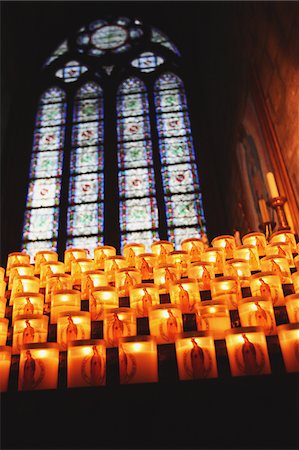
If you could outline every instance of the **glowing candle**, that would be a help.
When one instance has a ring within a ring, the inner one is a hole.
[[[69,312],[58,313],[57,324],[57,341],[59,345],[60,350],[66,350],[68,346],[71,341],[76,340],[90,339],[91,335],[91,316],[89,312],[85,312],[81,311],[74,312]]]
[[[233,258],[233,253],[236,246],[235,240],[234,236],[228,235],[222,235],[214,238],[211,242],[212,246],[215,247],[220,248],[218,247],[223,248],[225,257],[225,259]]]
[[[124,268],[116,272],[115,279],[115,286],[118,292],[119,297],[128,296],[130,295],[130,291],[133,286],[139,283],[141,283],[141,275],[139,271],[139,270],[132,268]]]
[[[268,211],[265,200],[262,198],[258,200],[260,212],[261,214],[263,224],[271,222],[270,219]]]
[[[31,292],[32,293],[39,293],[40,285],[40,279],[34,276],[17,276],[19,277],[15,277],[13,282],[9,304],[13,306],[15,296],[19,294]]]
[[[0,298],[5,296],[6,287],[7,283],[3,280],[0,280]]]
[[[265,250],[267,243],[265,234],[260,232],[253,232],[247,234],[243,236],[242,241],[243,245],[252,245],[256,247],[258,251],[258,255],[261,256],[265,256]]]
[[[95,268],[98,270],[104,270],[105,260],[110,256],[115,256],[116,254],[116,248],[112,246],[104,245],[102,246],[98,246],[98,247],[94,249],[94,254]]]
[[[228,306],[225,300],[220,300],[216,300],[208,301],[204,301],[199,304],[197,308],[196,317],[196,323],[198,331],[209,331],[215,340],[224,339],[224,331],[231,328],[231,324]]]
[[[9,320],[5,318],[0,318],[0,346],[5,346],[6,344],[8,328]]]
[[[127,262],[128,267],[136,267],[136,259],[137,255],[138,255],[145,252],[145,248],[144,244],[138,243],[129,243],[124,246],[123,251],[124,256]]]
[[[119,255],[114,255],[116,256],[111,256],[106,258],[104,265],[104,271],[107,277],[108,282],[111,283],[115,283],[115,276],[118,271],[122,268],[126,268],[127,266],[127,262],[125,258],[123,256]]]
[[[106,384],[106,349],[104,340],[76,340],[78,341],[73,341],[69,344],[67,354],[67,388],[97,386],[102,386]]]
[[[286,324],[277,327],[278,336],[284,362],[285,368],[287,372],[299,372],[299,322],[294,323]]]
[[[5,297],[0,297],[0,318],[4,318],[5,317],[6,305],[7,301]]]
[[[111,286],[101,286],[92,290],[91,291],[89,297],[89,310],[91,313],[91,320],[104,320],[104,310],[111,308],[118,308],[119,304],[119,300],[117,292],[115,288]]]
[[[43,313],[44,299],[44,295],[40,293],[33,293],[29,292],[25,293],[16,294],[14,301],[12,315],[12,326],[16,317],[20,315],[25,315],[29,318],[31,316],[35,314],[42,315]]]
[[[190,262],[195,262],[200,261],[201,257],[201,253],[202,253],[204,249],[204,245],[203,241],[199,238],[188,238],[183,240],[182,240],[181,244],[182,250],[183,250],[187,251],[190,257]]]
[[[153,254],[157,255],[157,264],[162,265],[168,264],[167,263],[167,256],[170,252],[174,250],[174,244],[171,242],[165,240],[160,240],[151,244],[151,249]]]
[[[155,306],[149,311],[149,324],[150,334],[156,338],[158,344],[172,343],[175,339],[175,335],[183,331],[182,313],[180,309],[173,305],[169,303]]]
[[[87,271],[82,273],[81,284],[81,300],[85,300],[89,299],[89,295],[91,290],[97,287],[102,286],[107,286],[108,284],[107,276],[103,270],[89,270]]]
[[[11,266],[8,284],[8,289],[11,290],[13,284],[14,278],[22,276],[34,276],[34,266],[33,266],[29,264],[18,264],[20,265],[15,265]]]
[[[234,259],[227,260],[224,266],[224,276],[230,276],[237,277],[240,283],[241,288],[242,287],[249,287],[249,281],[251,274],[250,266],[248,261],[244,259]]]
[[[48,327],[49,317],[45,315],[33,315],[28,318],[27,315],[20,315],[15,318],[13,329],[13,339],[12,348],[13,354],[18,354],[23,344],[46,342],[48,335]]]
[[[56,389],[58,384],[59,349],[58,344],[53,342],[49,343],[40,343],[23,345],[20,354],[18,389],[19,391],[28,390]]]
[[[58,313],[64,312],[68,312],[72,311],[75,312],[80,311],[81,307],[81,295],[79,291],[73,290],[59,290],[54,292],[53,291],[51,302],[51,324],[57,323]]]
[[[286,296],[285,299],[286,308],[289,320],[292,323],[299,322],[299,293],[297,293]]]
[[[271,300],[255,296],[257,297],[248,297],[241,300],[238,305],[238,310],[242,328],[243,327],[252,326],[258,326],[263,328],[265,335],[272,335],[276,334],[276,325],[274,312],[273,305]]]
[[[282,284],[292,283],[290,268],[289,267],[288,261],[286,257],[277,255],[275,255],[271,256],[263,257],[260,261],[261,265],[261,269],[263,272],[272,271],[279,276],[280,279]]]
[[[193,278],[197,280],[199,290],[210,290],[210,285],[211,279],[215,278],[214,267],[213,263],[209,262],[195,262],[190,265],[190,266],[188,270],[188,277]]]
[[[35,253],[35,266],[34,273],[36,274],[40,274],[41,263],[50,262],[54,262],[58,261],[58,253],[54,251],[46,250],[42,250]]]
[[[188,272],[188,268],[190,263],[190,258],[188,252],[183,250],[176,250],[169,252],[169,253],[167,257],[168,264],[174,264],[177,269],[177,274],[179,278],[186,276]]]
[[[295,293],[299,293],[299,272],[297,271],[298,272],[294,272],[291,276],[292,281],[294,288]]]
[[[168,264],[166,265],[160,265],[156,267],[155,266],[153,270],[154,278],[154,284],[158,285],[159,289],[159,293],[169,293],[170,286],[177,280],[178,276],[177,272],[177,268],[173,265]]]
[[[180,380],[186,380],[208,378],[216,378],[218,374],[215,349],[213,337],[207,332],[203,331],[199,332],[194,331],[178,334],[175,343],[179,377]]]
[[[71,275],[73,279],[73,285],[81,286],[81,278],[83,273],[87,271],[95,270],[95,264],[93,259],[87,258],[80,258],[75,261],[72,261],[71,266]]]
[[[292,253],[291,248],[288,242],[275,242],[268,244],[266,247],[266,256],[275,256],[277,255],[286,257],[288,261],[289,267],[295,267]]]
[[[78,259],[83,258],[81,259],[87,258],[88,253],[88,249],[74,248],[70,248],[66,250],[65,249],[64,256],[65,272],[71,272],[71,265],[72,261],[76,261]]]
[[[0,268],[0,281],[4,281],[5,272],[5,268],[1,267]]]
[[[155,340],[149,336],[134,336],[128,337],[120,338],[119,349],[119,362],[120,384],[126,384],[157,382],[158,380],[158,367],[157,346]]]
[[[139,283],[132,287],[130,294],[130,304],[131,308],[135,310],[138,317],[147,317],[149,310],[155,305],[159,305],[160,301],[158,286],[153,283]]]
[[[11,267],[14,265],[25,264],[30,264],[30,255],[27,254],[23,252],[14,252],[8,254],[6,269],[6,276],[9,276],[10,274]]]
[[[8,388],[9,377],[11,364],[11,347],[7,346],[0,346],[0,392],[6,392]]]
[[[275,198],[280,196],[279,195],[274,175],[272,172],[268,172],[266,175],[267,182],[269,191],[271,198]]]
[[[239,258],[247,260],[249,262],[249,266],[251,271],[256,271],[260,270],[260,263],[259,259],[258,250],[256,246],[252,245],[240,245],[242,246],[237,246],[235,250],[234,251],[234,258],[239,259]]]
[[[72,290],[73,284],[73,280],[70,274],[61,274],[57,273],[47,278],[46,285],[45,303],[51,303],[53,293],[60,290]]]
[[[265,374],[270,374],[271,372],[270,364],[267,345],[265,335],[262,327],[242,327],[240,328],[234,328],[226,331],[225,336],[226,344],[231,372],[232,376],[245,376]]]
[[[298,255],[294,257],[294,265],[296,269],[297,272],[299,272],[299,255]],[[299,249],[298,250],[299,252]]]
[[[242,297],[242,295],[239,281],[237,277],[228,277],[222,276],[224,277],[217,277],[211,280],[211,294],[213,300],[224,295],[228,301],[228,306],[230,310],[237,309],[238,302]]]
[[[201,300],[198,286],[197,282],[195,278],[184,278],[179,280],[178,280],[173,283],[170,288],[170,297],[171,303],[175,304],[181,309],[182,313],[193,313],[197,305]]]
[[[53,275],[56,274],[64,274],[65,272],[65,265],[63,262],[57,261],[52,261],[54,262],[49,262],[41,263],[40,272],[40,287],[44,288],[46,287],[47,279]]]
[[[112,309],[105,310],[104,317],[104,339],[107,347],[118,347],[119,341],[120,337],[135,336],[137,332],[136,313],[134,309],[128,308],[114,308]]]
[[[215,247],[211,248],[206,248],[203,252],[201,256],[201,261],[207,262],[211,262],[213,265],[215,274],[222,274],[225,260],[225,256],[224,249],[221,247]]]
[[[153,268],[156,266],[157,262],[157,255],[156,255],[152,253],[140,253],[136,258],[136,268],[140,271],[142,280],[153,280]]]
[[[280,306],[285,304],[284,296],[279,276],[272,272],[260,272],[251,276],[250,283],[250,287],[252,296],[260,296],[268,300],[271,300],[274,306]]]

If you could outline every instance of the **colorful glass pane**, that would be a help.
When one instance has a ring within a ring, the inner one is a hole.
[[[125,171],[119,171],[119,176],[120,196],[125,198],[144,197],[148,195],[155,195],[154,182],[154,174],[153,169],[147,168],[138,168],[134,169],[130,169]]]
[[[56,50],[55,50],[50,58],[48,58],[45,64],[45,66],[49,65],[60,56],[67,52],[68,48],[67,41],[63,41]]]
[[[179,111],[186,108],[185,95],[181,90],[177,89],[172,89],[170,90],[164,90],[156,93],[156,108],[157,112],[164,112]]]
[[[180,136],[183,135],[188,134],[191,132],[189,120],[187,112],[173,112],[169,113],[163,113],[158,116],[158,125],[159,135],[162,137]]]
[[[128,35],[127,30],[121,26],[115,25],[105,25],[95,31],[92,35],[91,40],[94,46],[102,50],[114,49],[124,44],[127,39]]]
[[[58,150],[49,152],[41,152],[33,153],[32,158],[30,173],[30,178],[42,178],[53,177],[57,175],[61,177],[62,169],[62,152]]]
[[[25,216],[25,223],[23,235],[23,239],[32,241],[42,239],[42,240],[49,239],[57,239],[58,223],[58,207],[51,207],[49,208],[39,208],[27,210]]]
[[[160,144],[162,164],[166,165],[167,164],[174,164],[182,162],[193,161],[194,159],[194,154],[192,142],[192,136],[182,136],[183,137],[160,138]]]
[[[58,205],[59,201],[60,185],[60,178],[48,178],[46,179],[37,179],[33,180],[29,183],[29,187],[27,199],[27,207],[37,208],[55,205]]]
[[[123,95],[117,99],[117,105],[118,115],[127,117],[128,116],[134,116],[143,114],[148,113],[148,107],[147,100],[145,94],[138,93],[134,94]]]
[[[154,241],[159,240],[159,235],[157,230],[148,230],[144,231],[139,231],[127,233],[123,233],[122,236],[122,244],[123,246],[128,243],[143,243],[145,246],[145,251],[147,252],[151,252],[151,245]]]
[[[38,108],[37,119],[36,123],[38,127],[45,126],[51,126],[60,124],[65,123],[65,104],[60,102],[60,103],[47,104],[43,104]]]
[[[165,47],[170,49],[172,51],[179,56],[181,55],[175,45],[171,42],[169,40],[162,32],[155,28],[152,28],[151,32],[152,38],[151,36],[151,41],[155,43],[158,43]]]
[[[88,70],[86,66],[82,65],[81,65],[76,61],[70,61],[61,69],[60,69],[54,74],[58,77],[61,78],[66,82],[72,82],[77,80],[80,76],[80,75]]]
[[[123,169],[127,168],[142,167],[152,164],[152,158],[151,141],[138,141],[136,142],[126,142],[119,145],[118,160],[119,168]]]
[[[55,241],[48,240],[46,241],[34,241],[24,242],[24,243],[21,249],[26,251],[26,253],[30,255],[30,262],[34,264],[35,258],[36,251],[37,252],[43,250],[50,250],[55,251],[57,250],[57,246]]]
[[[76,236],[85,236],[92,235],[103,232],[103,203],[85,203],[87,204],[82,204],[70,206],[68,210],[68,221],[69,227],[68,229],[69,235]]]
[[[75,176],[70,178],[70,190],[69,201],[72,203],[77,203],[77,204],[89,202],[94,202],[99,199],[103,199],[103,175],[99,173],[89,173]]]
[[[145,117],[141,116],[135,117],[127,117],[119,119],[118,124],[118,133],[120,141],[133,141],[143,139],[149,139],[150,136],[149,131],[149,122]]]
[[[166,214],[169,227],[186,226],[194,225],[198,223],[201,219],[200,218],[203,214],[201,199],[201,193],[191,193],[189,194],[177,194],[165,197],[166,209]]]
[[[60,126],[55,127],[44,127],[37,129],[34,133],[34,150],[44,151],[58,149],[62,147],[64,138],[63,131],[64,133],[64,128]]]
[[[147,92],[144,84],[142,81],[135,77],[131,77],[127,79],[121,84],[121,85],[118,90],[118,95],[127,94],[131,94],[143,92]]]
[[[158,218],[157,210],[156,199],[152,197],[145,197],[147,198],[130,199],[124,201],[120,203],[120,214],[122,229],[124,231],[147,230],[145,229],[157,228]]]
[[[131,63],[132,66],[137,68],[141,70],[139,71],[146,72],[151,72],[155,70],[159,65],[163,64],[164,60],[162,57],[158,56],[151,52],[145,52],[140,54],[138,58],[134,59]]]
[[[102,99],[85,99],[83,100],[78,101],[80,102],[75,102],[74,115],[74,120],[79,122],[83,122],[97,120],[99,119],[99,111],[102,111],[103,108],[102,103]]]
[[[155,85],[155,89],[157,92],[163,90],[175,89],[179,88],[183,89],[183,84],[179,77],[172,73],[168,72],[163,74],[162,74],[156,82]]]
[[[101,171],[103,168],[103,150],[102,146],[96,147],[98,146],[90,146],[88,147],[79,147],[72,150],[71,155],[71,161],[70,166],[71,174],[80,173],[85,173],[92,172],[96,169]]]
[[[76,98],[83,99],[100,97],[102,95],[102,91],[101,87],[94,82],[87,82],[89,83],[85,83],[78,91],[76,95]]]
[[[41,97],[39,103],[40,105],[47,104],[57,103],[65,101],[65,93],[60,88],[56,87],[54,87],[47,89],[47,90]]]
[[[89,258],[93,258],[94,253],[94,249],[98,246],[104,244],[103,237],[103,236],[81,236],[79,237],[69,238],[66,243],[66,248],[83,248],[88,250]]]
[[[80,146],[95,145],[102,139],[103,131],[103,125],[101,121],[99,122],[91,122],[81,123],[73,126],[73,146]]]
[[[199,189],[199,186],[197,176],[197,172],[196,167],[194,163],[183,163],[185,164],[180,164],[165,166],[162,170],[162,174],[164,185],[164,191],[166,194],[171,193],[187,192],[191,192]]]

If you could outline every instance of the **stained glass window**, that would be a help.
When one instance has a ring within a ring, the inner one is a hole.
[[[180,56],[180,54],[178,50],[174,44],[159,30],[155,28],[152,28],[151,33],[151,38],[152,42],[157,43],[169,49],[173,52],[179,56]]]
[[[23,232],[23,247],[28,253],[33,252],[35,248],[41,248],[56,249],[57,245],[58,223],[59,213],[58,209],[60,196],[62,168],[65,124],[66,105],[64,92],[60,88],[54,87],[47,90],[40,99],[35,124],[33,150],[30,171],[30,178],[28,190],[24,225]]]
[[[182,81],[175,75],[171,73],[165,73],[155,82],[155,101],[162,171],[162,176],[168,232],[168,238],[172,240],[178,247],[182,237],[197,236],[206,231],[205,227],[201,196],[196,165],[187,105]]]
[[[58,70],[55,75],[60,78],[61,78],[66,82],[72,82],[77,80],[80,76],[82,74],[88,70],[86,66],[82,65],[81,65],[76,61],[71,61],[67,63],[66,63],[64,67],[63,68]]]
[[[56,50],[55,50],[50,58],[48,58],[45,64],[45,66],[49,65],[60,56],[67,52],[68,48],[67,41],[63,41]]]
[[[134,59],[131,64],[133,65],[131,66],[138,68],[140,71],[145,72],[151,72],[155,70],[159,65],[163,64],[164,60],[162,57],[158,56],[151,52],[145,52],[140,54],[138,58]]]
[[[117,103],[118,158],[119,176],[120,212],[121,246],[129,242],[142,241],[150,250],[150,245],[158,236],[158,217],[152,156],[152,152],[149,117],[148,98],[145,86],[139,79],[132,77],[124,81],[118,90]]]
[[[67,229],[68,236],[67,243],[67,247],[84,245],[91,252],[99,243],[103,243],[103,228],[104,218],[103,213],[104,187],[103,164],[103,103],[102,90],[95,82],[88,82],[82,86],[76,94],[73,112],[72,145],[70,163],[70,174],[68,202]]]

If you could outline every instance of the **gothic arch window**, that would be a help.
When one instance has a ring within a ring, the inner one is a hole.
[[[113,20],[99,19],[85,26],[61,43],[44,64],[44,81],[40,93],[34,133],[22,245],[32,255],[39,249],[53,249],[62,252],[69,247],[86,247],[92,252],[97,245],[105,243],[115,246],[120,251],[127,242],[144,242],[148,251],[152,242],[159,239],[170,239],[178,248],[182,239],[193,236],[198,237],[206,230],[189,114],[183,80],[179,74],[180,52],[164,33],[135,19],[120,17]]]

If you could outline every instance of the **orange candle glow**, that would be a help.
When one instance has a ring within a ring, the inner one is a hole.
[[[139,270],[132,268],[123,268],[116,272],[115,277],[115,286],[118,292],[119,297],[128,296],[130,295],[130,291],[134,285],[141,283],[141,275],[139,271]]]
[[[159,265],[163,265],[167,264],[167,256],[170,252],[174,250],[174,245],[172,242],[164,240],[159,240],[161,241],[154,242],[151,246],[152,254],[153,252],[156,256],[157,254],[157,264]]]
[[[4,318],[5,316],[6,309],[6,305],[7,301],[5,297],[0,297],[0,318]]]
[[[7,346],[0,346],[0,392],[6,392],[8,388],[9,377],[11,364],[11,347]]]
[[[293,268],[295,266],[290,245],[288,242],[275,242],[268,244],[266,247],[266,256],[275,256],[277,255],[286,257],[288,261],[289,267]]]
[[[234,251],[234,258],[239,259],[244,259],[248,261],[249,262],[249,266],[251,271],[256,271],[260,270],[260,263],[259,259],[258,250],[256,246],[252,245],[240,245],[242,246],[237,246],[235,250]]]
[[[209,262],[196,262],[191,264],[188,270],[188,277],[193,278],[197,280],[199,290],[210,290],[211,287],[210,284],[211,279],[215,278],[214,267],[213,263]]]
[[[4,281],[5,273],[5,268],[1,267],[0,268],[0,281]]]
[[[244,259],[231,259],[227,261],[226,262],[224,266],[224,276],[230,276],[237,277],[239,280],[241,288],[242,287],[248,287],[249,285],[249,281],[251,274],[250,266],[248,261]]]
[[[74,312],[69,312],[58,313],[57,324],[57,341],[59,345],[60,350],[66,350],[68,346],[71,341],[76,340],[90,339],[91,335],[91,316],[89,312],[85,312],[81,311]]]
[[[282,284],[290,283],[292,282],[290,269],[289,266],[287,258],[283,256],[275,255],[277,256],[268,256],[264,257],[260,260],[261,266],[261,270],[264,272],[271,271],[278,275],[280,279]]]
[[[239,328],[234,328],[226,331],[225,334],[226,345],[228,353],[230,368],[232,376],[245,376],[265,374],[270,374],[271,372],[270,364],[267,345],[265,335],[262,327],[243,327]]]
[[[204,331],[199,332],[194,331],[178,334],[175,341],[176,353],[176,357],[178,366],[179,380],[186,380],[208,378],[216,378],[218,374],[215,349],[213,337],[208,332]]]
[[[29,292],[34,293],[39,293],[40,285],[40,279],[34,276],[18,276],[20,277],[15,277],[13,282],[10,299],[10,303],[9,301],[10,306],[13,305],[15,296],[18,294],[27,293]]]
[[[186,276],[187,276],[189,264],[190,264],[190,257],[187,251],[181,250],[175,250],[171,252],[170,252],[167,257],[168,264],[174,265],[177,269],[177,274],[179,278]]]
[[[54,274],[64,274],[65,272],[65,264],[62,262],[58,261],[54,261],[52,262],[47,262],[41,263],[40,270],[40,287],[44,288],[46,287],[47,279],[53,275]]]
[[[215,340],[224,339],[224,331],[231,328],[231,324],[229,311],[226,300],[216,300],[208,301],[204,301],[199,304],[197,308],[196,317],[196,323],[198,331],[209,331]]]
[[[123,253],[123,254],[127,262],[128,267],[136,267],[136,259],[137,255],[138,255],[145,252],[145,248],[144,244],[138,243],[129,243],[125,245],[124,244]]]
[[[6,287],[7,283],[3,280],[0,280],[0,298],[5,296]]]
[[[169,303],[155,306],[149,311],[149,324],[150,334],[155,337],[158,344],[162,344],[174,342],[176,333],[179,333],[183,331],[182,313],[180,309],[173,305]]]
[[[193,313],[196,307],[201,301],[199,290],[197,282],[195,278],[184,278],[174,282],[170,287],[170,297],[171,303],[175,304],[181,309],[182,313]]]
[[[159,288],[159,293],[169,293],[170,286],[178,279],[177,268],[173,265],[168,264],[166,265],[160,265],[154,268],[153,272],[154,276],[154,284],[156,284]]]
[[[137,332],[136,313],[134,309],[130,308],[114,308],[112,309],[105,310],[104,317],[104,339],[107,347],[118,347],[119,341],[120,337],[135,336]]]
[[[242,328],[243,327],[252,326],[258,326],[263,328],[265,335],[276,335],[276,325],[274,311],[272,302],[270,299],[266,299],[262,297],[249,297],[241,300],[238,305],[238,310]]]
[[[48,335],[48,327],[49,317],[45,315],[33,315],[28,318],[27,315],[20,315],[15,318],[13,329],[13,339],[12,348],[13,354],[18,354],[23,344],[46,342]]]
[[[206,262],[211,262],[213,265],[215,274],[222,274],[225,260],[225,256],[224,249],[221,247],[216,247],[212,248],[206,248],[203,252],[201,256],[201,261]]]
[[[81,278],[83,273],[87,271],[95,270],[95,264],[93,259],[87,258],[80,258],[75,261],[71,261],[71,275],[73,279],[73,285],[81,286]]]
[[[94,249],[94,254],[95,268],[98,270],[104,270],[105,262],[106,258],[110,256],[115,256],[116,254],[116,248],[112,246],[105,245],[101,245]]]
[[[136,268],[140,271],[142,280],[153,280],[153,269],[157,264],[157,255],[156,255],[152,253],[142,253],[137,256],[136,261]]]
[[[42,251],[37,251],[35,255],[35,265],[34,274],[40,274],[41,263],[58,261],[58,253],[54,251],[46,250],[40,250]]]
[[[14,253],[9,253],[8,256],[6,268],[6,276],[9,276],[10,274],[11,267],[14,265],[25,264],[30,264],[30,255],[29,255],[24,252],[12,252]]]
[[[0,346],[5,346],[6,344],[8,329],[9,320],[6,318],[0,318]]]
[[[204,249],[204,245],[203,241],[199,238],[190,238],[184,239],[181,243],[182,250],[183,250],[187,251],[190,257],[190,262],[197,262],[201,260],[201,253],[202,253]]]
[[[14,278],[16,278],[22,276],[34,276],[34,266],[30,264],[18,264],[20,265],[15,265],[11,266],[8,284],[8,289],[11,290],[13,285]]]
[[[73,280],[70,274],[61,274],[57,273],[47,278],[46,285],[45,303],[51,303],[52,299],[52,294],[57,291],[62,290],[72,290],[73,284]]]
[[[261,256],[265,256],[265,250],[267,243],[266,237],[264,233],[258,232],[253,232],[245,235],[244,235],[242,239],[243,245],[252,245],[256,247],[258,251],[258,255]]]
[[[297,271],[298,272],[294,272],[291,276],[292,281],[294,288],[295,293],[299,293],[299,272]]]
[[[65,272],[71,272],[71,265],[72,261],[76,261],[78,259],[82,259],[87,258],[88,254],[88,250],[87,249],[75,248],[70,248],[66,250],[65,249],[64,256]]]
[[[285,299],[286,308],[289,320],[292,323],[299,322],[299,293],[297,293],[286,296]]]
[[[250,283],[250,287],[252,296],[260,296],[266,299],[270,299],[274,306],[280,306],[285,304],[285,301],[280,279],[278,275],[273,272],[260,272],[251,276]]]
[[[111,286],[101,286],[92,290],[91,291],[89,297],[89,310],[91,313],[91,320],[104,320],[104,310],[111,308],[119,308],[119,301],[118,294],[115,288]]]
[[[67,387],[70,388],[78,387],[101,386],[106,385],[106,349],[104,340],[76,340],[78,341],[73,341],[69,344],[67,354]]]
[[[80,311],[81,307],[81,295],[79,291],[73,290],[60,290],[53,292],[51,302],[51,324],[57,323],[57,318],[59,313],[66,312],[75,312]]]
[[[224,295],[228,301],[228,306],[230,310],[237,309],[238,302],[242,297],[241,289],[240,287],[240,283],[237,277],[226,277],[217,277],[211,280],[211,294],[213,300],[218,298]]]
[[[294,257],[294,265],[296,269],[297,272],[299,272],[299,255],[298,255]],[[298,250],[299,252],[299,249]]]
[[[43,313],[44,299],[44,295],[40,293],[33,293],[29,292],[25,293],[16,294],[14,301],[12,315],[12,326],[16,317],[20,315],[25,315],[29,318],[31,316],[35,314],[42,315]]]
[[[107,286],[108,284],[107,276],[103,270],[89,270],[87,271],[82,273],[81,282],[81,300],[85,300],[89,299],[89,295],[92,289],[93,289],[100,286]]]
[[[104,271],[107,277],[108,282],[111,283],[115,283],[115,276],[118,271],[119,270],[127,267],[127,262],[125,258],[123,256],[119,255],[114,255],[116,256],[111,256],[106,258],[104,265]]]
[[[137,317],[147,317],[149,310],[155,305],[159,305],[160,301],[158,286],[153,283],[139,283],[132,287],[130,294],[130,304],[131,308],[135,310]]]
[[[145,383],[158,381],[158,367],[157,346],[155,340],[149,336],[133,336],[129,337],[120,338],[119,347],[119,362],[120,384],[126,384]]]
[[[294,233],[288,230],[281,230],[275,232],[271,234],[270,241],[270,243],[277,243],[284,242],[289,244],[292,253],[297,253],[296,242],[295,236]]]
[[[233,258],[234,248],[235,250],[236,245],[234,236],[228,235],[222,235],[214,238],[211,242],[212,246],[215,247],[219,247],[223,248],[225,257],[225,259],[228,259]]]
[[[268,189],[270,193],[271,198],[275,198],[280,196],[279,195],[274,175],[272,172],[268,172],[266,175],[267,182],[268,186]]]
[[[283,358],[286,371],[289,372],[299,372],[299,322],[294,323],[286,324],[277,327],[278,336]]]
[[[18,391],[30,390],[56,389],[58,384],[59,349],[57,343],[52,342],[48,343],[40,343],[23,345],[20,354],[19,376],[18,387]]]

